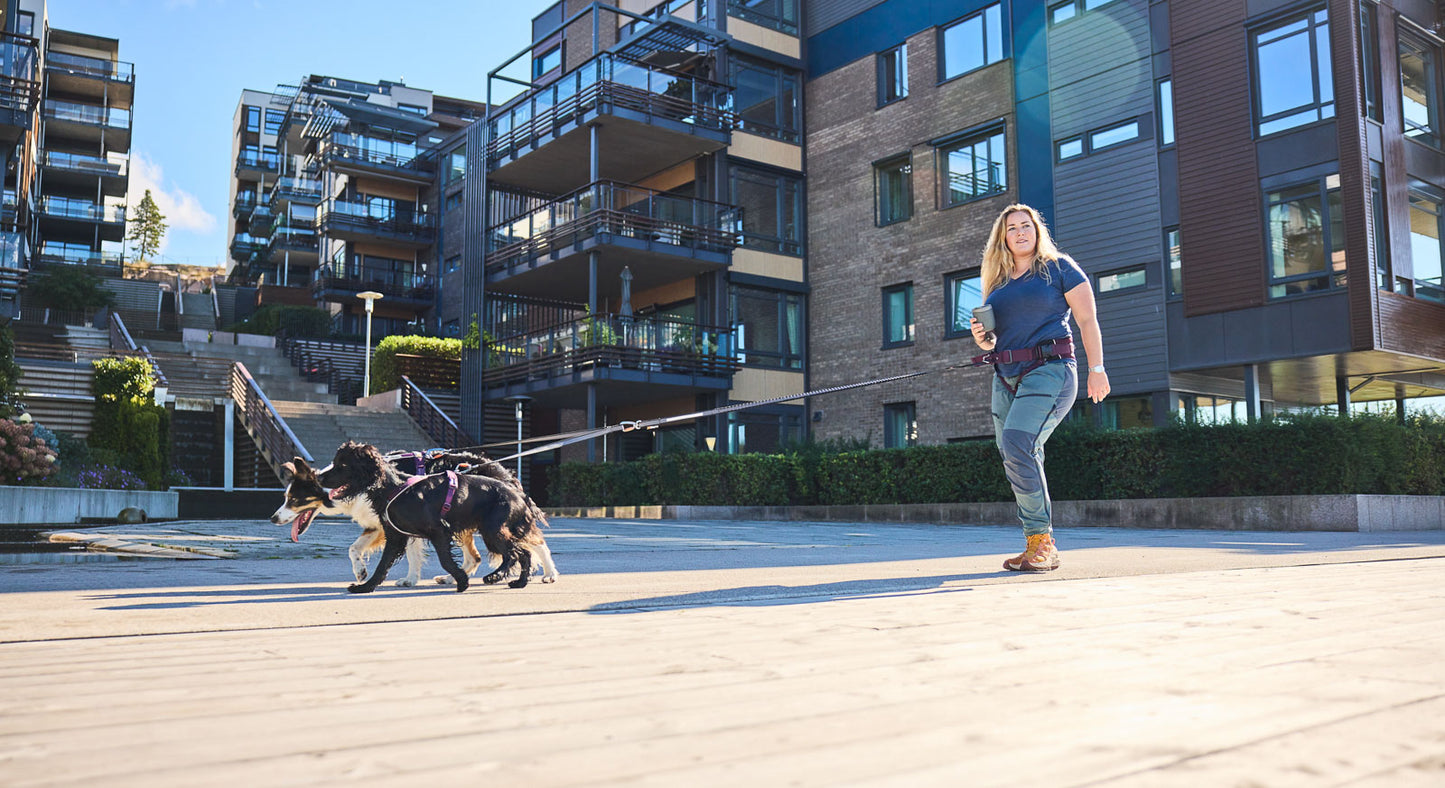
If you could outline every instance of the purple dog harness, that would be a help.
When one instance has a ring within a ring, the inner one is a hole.
[[[388,514],[391,506],[399,497],[416,484],[440,473],[432,475],[412,475],[407,478],[405,483],[391,496],[383,510],[382,515],[385,521],[395,529],[403,533],[410,533],[395,525]],[[439,518],[444,520],[453,504],[458,485],[458,477],[455,471],[447,470],[445,474],[448,482],[447,492],[441,507]]]

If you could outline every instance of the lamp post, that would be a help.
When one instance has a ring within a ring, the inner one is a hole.
[[[515,403],[515,417],[517,428],[517,449],[518,455],[523,451],[523,420],[524,404],[533,398],[525,395],[514,395],[505,399]],[[517,464],[516,475],[520,485],[522,478],[522,459],[519,455],[516,460]]]
[[[364,371],[364,397],[370,397],[370,375],[372,351],[372,316],[375,301],[382,298],[384,294],[374,291],[363,291],[356,296],[365,301],[366,321],[366,347]]]

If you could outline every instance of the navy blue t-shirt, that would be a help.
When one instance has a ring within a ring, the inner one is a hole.
[[[1032,348],[1045,341],[1073,337],[1069,324],[1070,312],[1064,293],[1087,281],[1086,276],[1074,261],[1062,256],[1058,261],[1047,264],[1048,280],[1031,272],[1010,281],[989,293],[986,303],[993,306],[998,350],[1014,350]],[[1000,373],[1006,376],[1016,376],[1024,370],[1025,362],[998,365]]]

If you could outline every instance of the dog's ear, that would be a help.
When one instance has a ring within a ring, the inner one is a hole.
[[[287,462],[282,464],[281,468],[282,472],[282,476],[281,481],[288,484],[292,477],[296,475],[297,470],[295,466],[292,462]],[[301,458],[297,458],[298,462]]]
[[[291,464],[297,469],[300,470],[311,470],[307,462],[301,456],[295,456]]]

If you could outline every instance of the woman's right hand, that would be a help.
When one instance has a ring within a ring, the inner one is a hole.
[[[996,338],[987,332],[976,318],[970,318],[970,328],[976,343],[980,348],[986,351],[992,351],[996,344]]]

